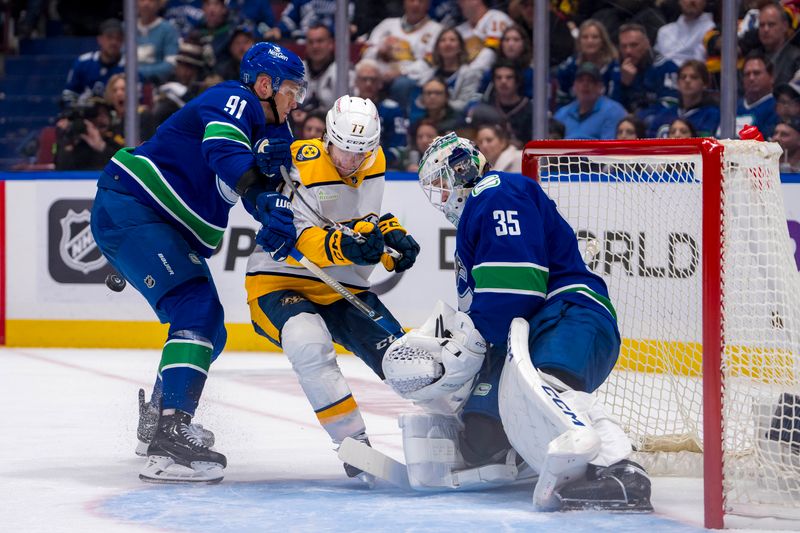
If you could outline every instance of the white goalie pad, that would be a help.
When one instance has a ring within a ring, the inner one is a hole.
[[[554,388],[543,381],[531,361],[528,345],[529,324],[524,319],[517,318],[512,321],[509,333],[507,354],[499,385],[499,409],[504,429],[512,446],[540,476],[534,492],[534,504],[542,510],[557,507],[553,492],[565,483],[584,476],[588,463],[597,455],[601,447],[600,439],[588,418],[571,407]]]
[[[516,454],[512,452],[505,464],[492,464],[467,469],[459,448],[459,432],[464,428],[458,416],[426,413],[408,413],[400,416],[400,425],[403,435],[403,444],[410,487],[416,490],[423,491],[448,489],[463,490],[483,489],[512,483],[518,478],[518,471],[515,460]]]

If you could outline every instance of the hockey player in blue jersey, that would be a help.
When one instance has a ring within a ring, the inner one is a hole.
[[[220,482],[226,463],[225,456],[210,449],[214,434],[191,423],[212,361],[219,355],[226,342],[222,305],[206,262],[222,239],[230,210],[240,197],[245,207],[262,226],[255,240],[278,261],[285,259],[296,238],[289,200],[275,191],[281,165],[291,166],[290,132],[285,118],[305,97],[304,65],[294,53],[271,43],[257,43],[245,54],[240,67],[240,81],[225,81],[205,91],[162,124],[153,138],[136,148],[125,148],[116,153],[100,176],[91,221],[94,238],[109,262],[146,298],[161,322],[170,324],[151,401],[147,405],[140,390],[139,454],[149,456],[139,478],[156,482]]]
[[[615,312],[603,280],[584,265],[574,232],[536,181],[523,176],[487,170],[486,160],[473,143],[452,133],[436,138],[420,160],[420,183],[429,200],[456,226],[456,266],[459,312],[440,302],[427,323],[394,342],[384,357],[383,367],[388,383],[405,397],[418,401],[428,413],[402,415],[401,424],[411,485],[418,489],[475,488],[517,480],[521,457],[539,477],[533,500],[542,509],[602,509],[650,511],[650,481],[642,468],[628,459],[632,445],[620,427],[610,419],[593,393],[605,380],[617,360],[620,344]],[[450,409],[450,416],[442,414],[442,407]]]

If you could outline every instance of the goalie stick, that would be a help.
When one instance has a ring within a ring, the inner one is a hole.
[[[322,281],[335,291],[351,304],[373,321],[386,332],[391,335],[396,339],[401,337],[405,334],[401,328],[397,329],[384,317],[360,299],[335,279],[328,274],[320,267],[307,258],[298,250],[294,248],[288,254],[315,275]]]
[[[317,218],[317,223],[326,228],[332,228],[340,231],[344,234],[353,238],[358,242],[364,242],[365,238],[359,233],[345,225],[334,221],[324,216],[313,208],[299,193],[295,184],[289,175],[285,166],[281,165],[280,170],[283,180],[291,190],[294,196],[299,198],[301,202],[309,211],[313,215]],[[384,246],[384,252],[388,254],[395,259],[403,257],[399,252],[387,246]]]
[[[404,489],[411,489],[406,465],[395,460],[362,442],[347,436],[343,441],[338,450],[338,456],[340,460],[376,477]]]
[[[347,436],[343,441],[338,450],[338,459],[378,478],[404,489],[425,490],[442,490],[462,488],[467,490],[519,483],[537,483],[538,477],[534,471],[526,466],[522,471],[518,472],[515,480],[511,480],[506,477],[508,468],[498,464],[487,465],[452,473],[453,480],[463,479],[450,487],[423,488],[411,486],[407,466],[360,441]]]

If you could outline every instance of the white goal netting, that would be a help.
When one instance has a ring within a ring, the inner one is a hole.
[[[608,150],[551,150],[530,145],[525,153],[538,153],[537,174],[543,187],[575,230],[587,265],[605,278],[618,313],[623,348],[617,367],[599,393],[633,440],[638,458],[656,475],[702,475],[703,429],[703,253],[721,254],[721,312],[723,348],[719,371],[722,375],[722,406],[717,423],[723,427],[723,491],[727,513],[800,517],[800,281],[787,228],[778,168],[780,149],[776,144],[751,141],[722,141],[722,204],[703,205],[703,180],[719,179],[719,173],[701,156],[702,144],[692,154],[685,150]],[[722,212],[721,250],[703,251],[703,212],[715,209]]]

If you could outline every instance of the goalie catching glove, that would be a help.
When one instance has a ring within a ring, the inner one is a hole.
[[[350,264],[363,265],[374,265],[380,261],[384,245],[383,235],[377,226],[371,222],[360,220],[353,225],[353,230],[361,235],[361,239],[345,234],[340,230],[330,229],[325,240],[325,250],[331,263],[339,265]]]
[[[380,218],[378,226],[384,238],[385,244],[401,254],[401,258],[395,258],[387,253],[383,253],[381,257],[381,262],[388,272],[394,271],[398,273],[404,272],[413,266],[420,250],[420,246],[413,237],[409,235],[406,229],[401,225],[396,217],[389,212]]]
[[[383,370],[388,384],[401,396],[412,400],[421,401],[444,397],[459,390],[472,380],[482,367],[487,347],[486,342],[475,327],[469,316],[462,312],[457,312],[439,300],[432,315],[421,328],[413,330],[391,344],[383,358]]]

